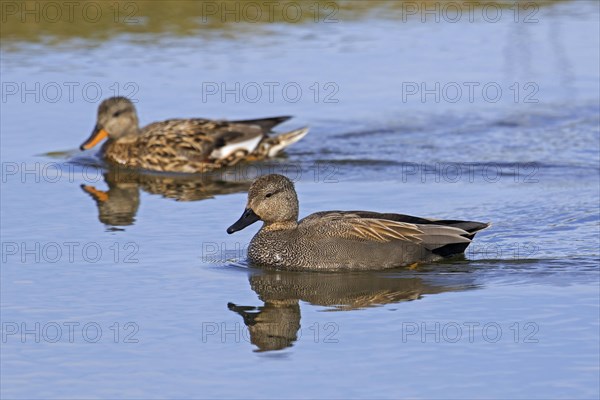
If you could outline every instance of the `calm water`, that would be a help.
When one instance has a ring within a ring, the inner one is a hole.
[[[598,398],[600,393],[599,156],[599,11],[597,2],[540,3],[532,21],[506,7],[497,23],[476,9],[472,23],[466,13],[455,23],[427,20],[381,1],[371,8],[360,2],[342,3],[329,24],[310,15],[297,24],[202,24],[187,1],[168,12],[151,2],[137,3],[138,26],[77,23],[65,26],[22,24],[18,20],[4,26],[0,70],[2,77],[1,130],[2,147],[1,398],[389,398]],[[262,271],[246,264],[244,250],[257,226],[229,236],[224,230],[241,215],[249,182],[259,173],[282,172],[295,179],[303,215],[323,209],[370,209],[444,218],[466,218],[494,223],[478,236],[463,259],[409,269],[357,274],[305,274]],[[170,117],[246,118],[284,114],[297,116],[280,130],[310,124],[312,132],[277,161],[189,178],[106,173],[92,155],[75,150],[92,130],[98,101],[117,92],[136,98],[142,124]],[[156,14],[168,21],[157,27]]]

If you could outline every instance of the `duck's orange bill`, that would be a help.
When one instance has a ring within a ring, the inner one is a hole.
[[[109,197],[108,193],[96,189],[95,187],[86,185],[81,185],[82,189],[89,194],[95,199],[101,202],[106,202],[109,198]]]
[[[101,129],[95,128],[91,135],[80,147],[81,150],[87,150],[93,147],[108,136],[108,132],[103,129]]]

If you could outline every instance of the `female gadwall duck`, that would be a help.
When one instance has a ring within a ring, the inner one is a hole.
[[[259,220],[263,220],[263,226],[251,241],[248,250],[248,260],[258,265],[289,270],[376,270],[439,260],[445,257],[463,253],[477,232],[488,227],[487,223],[451,220],[434,220],[398,214],[387,214],[365,211],[332,211],[318,212],[298,221],[299,206],[293,183],[283,175],[271,174],[256,179],[249,189],[247,206],[240,219],[226,230],[230,234],[240,230]]]
[[[244,121],[219,121],[203,119],[173,119],[153,123],[140,129],[135,107],[129,99],[122,97],[113,97],[103,101],[98,108],[97,123],[90,137],[80,147],[81,151],[90,149],[107,137],[107,142],[102,146],[101,153],[104,159],[110,163],[130,168],[170,172],[200,173],[235,164],[240,161],[253,161],[273,157],[290,145],[296,142],[306,135],[308,128],[303,128],[273,137],[267,136],[273,127],[291,118],[286,116]]]

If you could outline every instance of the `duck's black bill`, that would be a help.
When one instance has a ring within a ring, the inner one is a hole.
[[[261,219],[254,213],[253,209],[247,208],[244,212],[238,221],[237,221],[227,229],[227,233],[230,234],[239,231],[252,224],[256,222]]]
[[[101,141],[108,136],[108,132],[96,125],[90,137],[80,146],[80,150],[87,150],[93,147],[99,143]]]

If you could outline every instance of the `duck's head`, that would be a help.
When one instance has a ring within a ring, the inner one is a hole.
[[[266,226],[272,226],[276,228],[283,228],[296,225],[299,211],[298,201],[294,185],[291,180],[284,176],[276,174],[270,174],[257,178],[252,184],[248,193],[248,201],[245,210],[240,219],[226,230],[230,234],[243,229],[257,221],[262,219]]]
[[[96,125],[91,135],[80,147],[81,150],[86,150],[93,147],[107,137],[114,139],[118,139],[125,136],[137,134],[139,130],[137,113],[133,103],[128,99],[124,97],[112,97],[105,100],[99,105]]]

